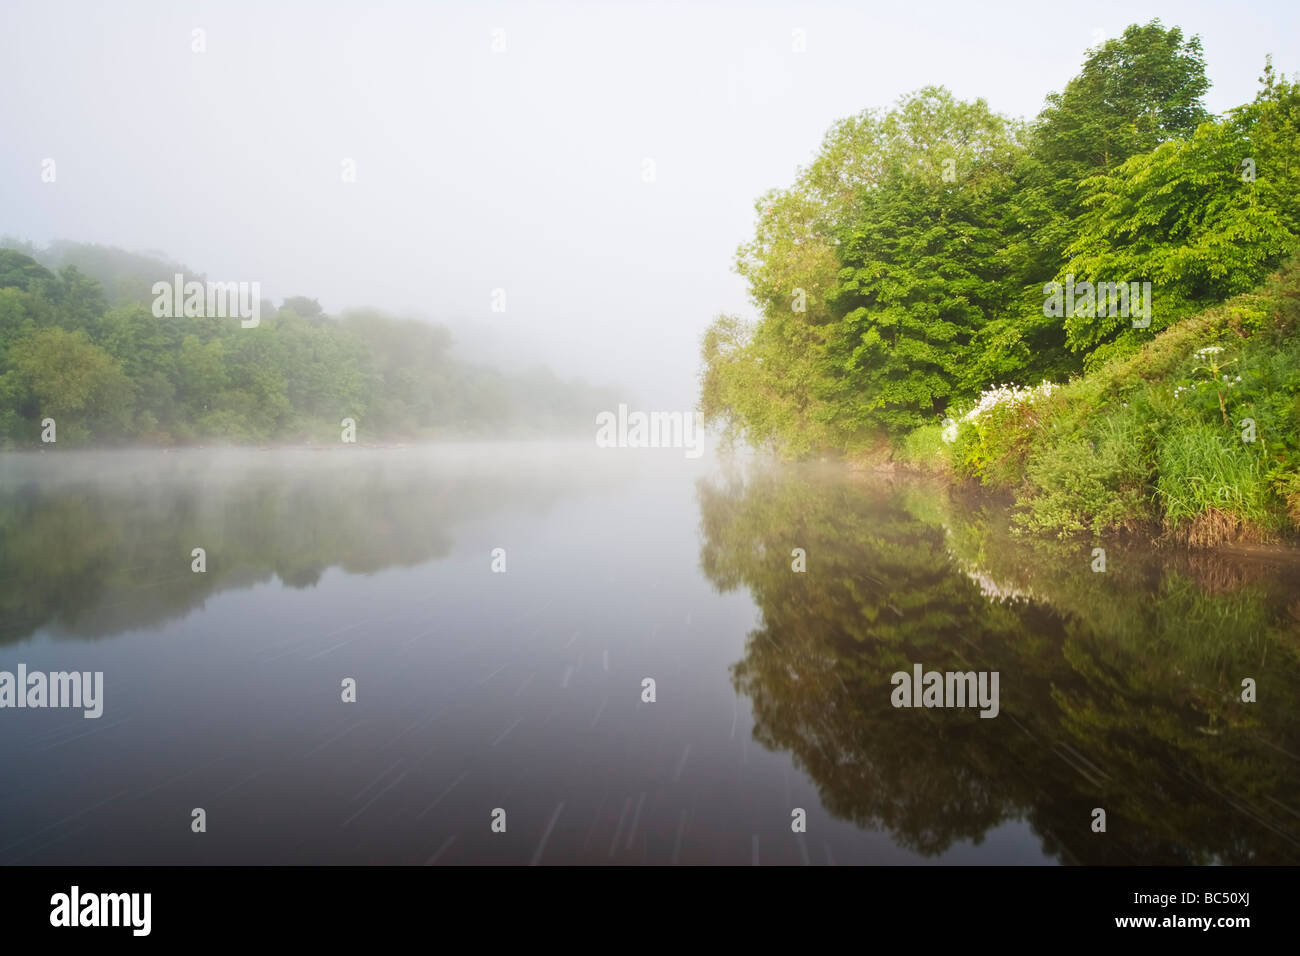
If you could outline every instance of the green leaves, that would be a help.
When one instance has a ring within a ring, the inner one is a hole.
[[[1296,246],[1297,236],[1284,211],[1272,201],[1272,193],[1243,178],[1241,161],[1255,152],[1246,124],[1233,120],[1203,123],[1190,140],[1162,144],[1151,152],[1132,157],[1109,174],[1090,178],[1082,184],[1087,211],[1077,221],[1077,238],[1068,248],[1056,280],[1064,281],[1067,272],[1079,280],[1110,282],[1151,281],[1153,289],[1152,323],[1145,336],[1205,306],[1253,288]],[[1064,321],[1070,349],[1077,351],[1093,350],[1117,337],[1130,323],[1126,316],[1073,316]],[[1293,143],[1300,148],[1300,134]]]
[[[863,198],[858,207],[858,226],[840,250],[844,267],[830,303],[842,315],[829,345],[841,374],[875,398],[854,424],[857,428],[896,430],[916,427],[940,412],[956,394],[972,384],[966,369],[979,358],[975,350],[995,343],[979,338],[989,316],[1007,307],[1015,287],[1005,282],[1009,270],[996,254],[1001,245],[1001,214],[1011,183],[977,164],[967,171],[976,180],[1001,183],[1001,190],[949,190],[943,181],[901,173],[897,180]],[[995,344],[1004,351],[1009,346],[1005,336]]]
[[[445,328],[425,322],[402,320],[369,310],[331,317],[311,298],[295,297],[253,329],[224,318],[157,318],[151,310],[151,275],[171,265],[106,248],[57,244],[41,255],[55,260],[71,256],[120,287],[119,305],[107,310],[100,284],[69,263],[55,274],[22,252],[0,249],[0,444],[38,442],[42,416],[56,417],[59,442],[140,440],[164,443],[203,440],[338,440],[341,419],[364,421],[366,438],[419,438],[516,429],[530,434],[589,428],[591,407],[612,407],[613,395],[539,373],[506,375],[460,362],[449,355],[450,335]]]
[[[128,416],[134,388],[117,361],[102,349],[91,343],[83,331],[70,332],[53,326],[22,338],[11,347],[7,355],[7,389],[28,420],[19,427],[39,433],[39,419],[48,416],[56,419],[60,441],[83,440],[104,429],[121,426]]]
[[[1112,170],[1130,156],[1152,150],[1162,142],[1190,135],[1207,116],[1201,101],[1208,87],[1199,37],[1185,40],[1179,28],[1164,29],[1157,19],[1143,26],[1131,25],[1122,34],[1091,53],[1080,72],[1060,94],[1050,94],[1035,131],[1035,154],[1048,168],[1052,178],[1077,181],[1092,174]]]
[[[1253,288],[1296,247],[1300,231],[1300,91],[1266,65],[1259,97],[1219,120],[1202,107],[1207,84],[1200,40],[1154,20],[1092,50],[1081,71],[1044,109],[1031,129],[935,86],[918,90],[887,111],[867,110],[832,126],[813,162],[789,189],[769,192],[759,202],[755,239],[739,250],[738,266],[762,315],[749,329],[728,325],[726,354],[706,346],[705,405],[712,418],[795,455],[821,447],[845,451],[937,420],[950,404],[996,383],[1060,380],[1134,352],[1159,330],[1208,305]],[[1069,312],[1045,308],[1045,283],[1105,283],[1105,307]],[[1143,306],[1123,304],[1133,282],[1138,282]],[[806,311],[790,309],[795,288],[806,294]]]

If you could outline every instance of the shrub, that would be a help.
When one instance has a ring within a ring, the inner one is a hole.
[[[1156,519],[1149,491],[1153,470],[1150,437],[1137,413],[1127,411],[1099,420],[1092,439],[1084,431],[1062,441],[1047,442],[1029,461],[1026,472],[1027,493],[1021,495],[1020,525],[1029,530],[1052,533],[1061,536],[1087,531],[1096,534],[1117,530],[1134,531]]]
[[[1013,486],[1018,480],[1040,419],[1039,408],[1058,388],[1055,384],[1045,381],[1036,387],[998,386],[982,393],[976,403],[956,420],[957,432],[954,441],[953,456],[959,470],[965,475],[978,478],[987,485]]]

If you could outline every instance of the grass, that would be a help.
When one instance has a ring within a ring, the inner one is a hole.
[[[1269,506],[1269,486],[1259,459],[1240,439],[1226,437],[1221,428],[1199,423],[1172,428],[1159,445],[1156,487],[1163,514],[1163,525],[1168,535],[1192,546],[1211,546],[1225,540],[1261,541],[1270,539],[1280,527],[1279,516]]]
[[[916,430],[900,443],[898,458],[933,470],[951,469],[954,473],[1015,492],[1020,529],[1063,537],[1079,534],[1140,533],[1201,548],[1232,542],[1261,542],[1300,532],[1300,265],[1292,262],[1253,293],[1236,297],[1167,328],[1138,351],[1102,365],[1026,405],[999,407],[958,428],[954,442],[943,443],[938,423]]]
[[[934,424],[920,427],[907,434],[895,450],[895,458],[920,469],[940,472],[950,470],[947,446],[943,439],[943,424]]]

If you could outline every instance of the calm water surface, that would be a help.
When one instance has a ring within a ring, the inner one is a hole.
[[[1300,563],[1293,552],[1199,555],[1103,542],[1026,542],[1009,533],[1005,504],[916,479],[865,477],[826,465],[782,469],[661,453],[526,444],[373,450],[78,453],[0,456],[0,669],[104,671],[104,716],[94,721],[68,710],[0,709],[0,863],[80,864],[153,863],[1300,863]],[[890,675],[918,663],[927,669],[1000,672],[1000,715],[981,720],[975,710],[893,708]],[[1090,570],[1096,545],[1107,547],[1106,573]],[[191,832],[191,810],[206,810],[207,833]],[[1245,677],[1257,681],[1257,703],[1239,700]],[[1107,832],[1091,832],[1094,807],[1107,810]],[[207,572],[191,572],[193,548],[206,549]],[[807,573],[791,571],[793,548],[807,552]],[[341,701],[343,679],[356,679],[357,702]],[[490,830],[494,809],[506,810],[506,833]],[[794,809],[806,811],[806,833],[791,832]],[[492,572],[494,548],[505,549],[506,573]],[[656,702],[642,702],[643,679],[655,680]]]

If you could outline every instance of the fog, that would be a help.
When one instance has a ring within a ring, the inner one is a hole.
[[[1033,2],[990,10],[980,4],[532,4],[340,2],[106,5],[35,0],[6,0],[0,32],[0,233],[43,244],[63,238],[161,252],[216,280],[259,282],[266,297],[313,296],[330,312],[366,304],[447,323],[467,352],[505,367],[544,361],[559,374],[621,387],[629,397],[662,409],[695,403],[699,336],[720,310],[753,316],[743,283],[731,268],[736,246],[751,234],[754,199],[767,188],[788,184],[834,120],[933,83],[1009,114],[1029,117],[1078,70],[1086,48],[1154,16],[1203,37],[1211,87],[1205,105],[1216,112],[1250,99],[1267,52],[1288,72],[1295,68],[1300,9],[1284,2],[1231,7],[1178,3],[1100,3],[1056,10]],[[56,160],[57,181],[42,182],[42,161]],[[505,290],[505,312],[491,310],[495,289]],[[792,51],[794,30],[803,30],[807,52]]]

